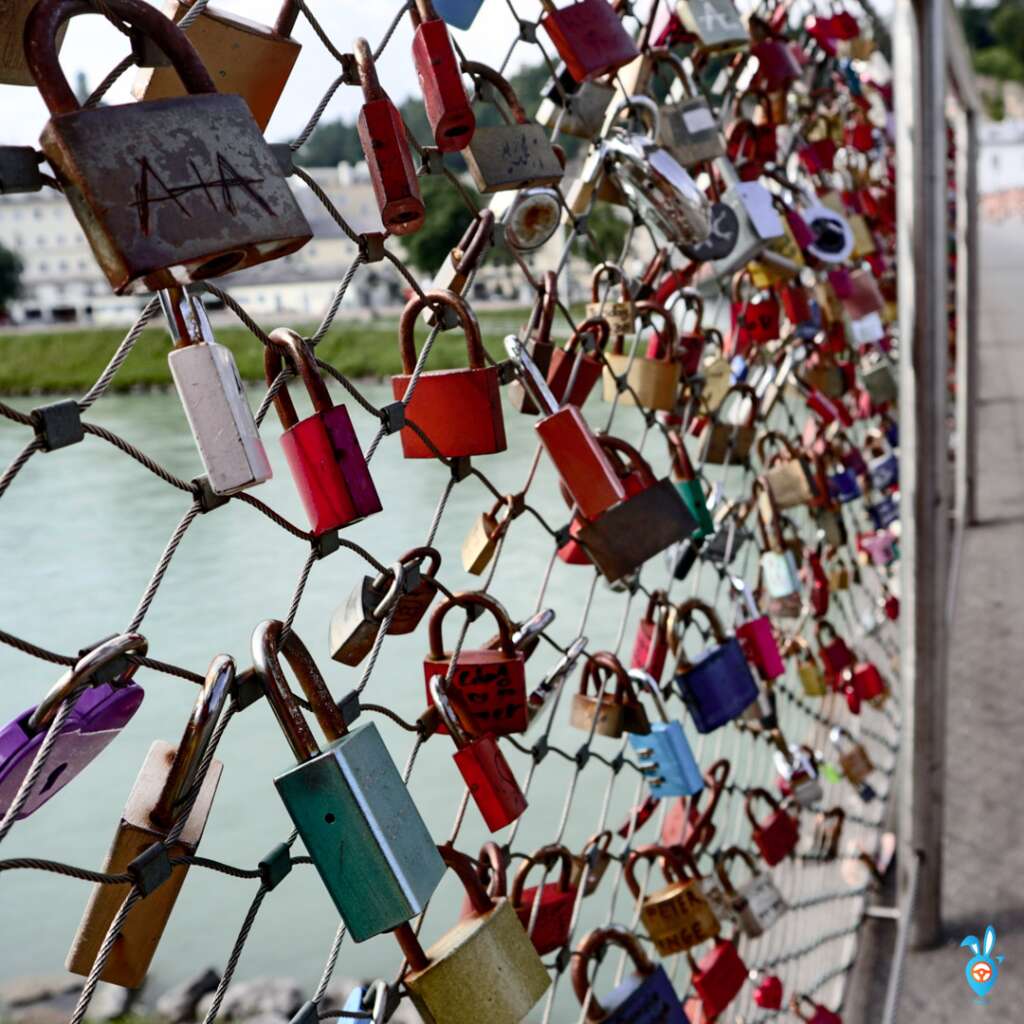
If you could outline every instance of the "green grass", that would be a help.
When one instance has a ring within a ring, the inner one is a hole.
[[[53,329],[44,332],[0,334],[0,394],[85,391],[100,375],[127,332],[127,328],[81,329]],[[371,323],[346,322],[333,329],[318,346],[318,355],[352,378],[385,377],[401,371],[396,318],[381,318]],[[168,386],[171,382],[167,359],[171,341],[163,327],[145,330],[113,381],[113,391],[128,391],[142,388]],[[243,327],[219,326],[214,329],[218,341],[233,350],[241,375],[246,380],[263,380],[263,345]],[[484,342],[494,359],[504,359],[503,336],[526,322],[528,310],[485,311],[479,314]],[[466,347],[461,331],[451,331],[436,339],[427,368],[437,369],[466,366]],[[417,333],[417,344],[427,334],[424,326]],[[311,331],[311,325],[299,325],[296,330]]]

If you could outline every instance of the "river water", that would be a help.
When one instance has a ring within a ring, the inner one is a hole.
[[[68,653],[126,626],[189,499],[107,444],[89,437],[82,445],[32,459],[0,503],[0,627],[48,648]],[[153,655],[203,672],[212,655],[226,651],[247,667],[250,632],[262,619],[285,616],[308,548],[243,503],[234,502],[192,523],[142,626]],[[94,764],[33,817],[17,824],[3,844],[2,857],[34,856],[99,869],[138,769],[153,739],[177,741],[196,694],[192,683],[143,670],[146,699],[134,720]],[[225,768],[200,853],[250,868],[291,830],[272,778],[291,764],[289,749],[264,701],[234,718],[218,749]],[[14,871],[0,875],[0,978],[59,970],[88,895],[88,883],[42,872]],[[338,920],[314,870],[300,866],[264,902],[240,962],[237,976],[280,975],[316,983]],[[222,970],[257,883],[193,868],[151,969],[151,985],[156,991],[209,964]],[[423,541],[447,473],[438,463],[402,460],[396,438],[386,439],[371,465],[386,511],[345,532],[386,562]],[[191,479],[201,469],[176,393],[104,397],[88,417],[127,438],[179,476]],[[354,687],[361,671],[331,663],[327,648],[328,617],[368,568],[344,548],[313,567],[295,626],[317,656],[336,697]],[[413,720],[423,707],[424,625],[412,636],[388,639],[364,696]],[[492,590],[517,617],[531,613],[551,550],[548,537],[531,516],[523,516],[512,532],[514,544],[500,560]],[[420,751],[409,787],[437,841],[448,836],[463,788],[446,738],[437,738]],[[514,846],[530,850],[551,838],[562,814],[572,765],[553,754],[544,761]],[[453,490],[438,533],[445,580],[454,588],[473,588],[476,579],[463,573],[457,552],[468,526],[492,501],[480,482],[471,478]],[[0,717],[5,721],[39,699],[60,673],[54,667],[0,645]],[[478,462],[504,493],[521,487],[534,452],[533,421],[507,410],[508,453]],[[545,601],[559,613],[552,635],[574,637],[590,579],[588,569],[556,562]],[[608,770],[592,761],[580,776],[565,837],[576,850],[596,828],[606,790]],[[385,936],[358,945],[345,941],[336,973],[338,977],[391,976],[398,962],[396,944]],[[272,413],[264,433],[276,476],[257,495],[297,523],[305,521],[276,437],[279,430]],[[598,585],[586,628],[593,649],[615,648],[624,597]],[[529,497],[554,525],[566,519],[549,464],[542,464]],[[635,775],[625,772],[613,787],[609,821],[617,826],[636,797]],[[412,735],[374,714],[397,765],[405,765]],[[5,419],[0,422],[0,462],[6,465],[30,435]],[[476,809],[470,806],[458,843],[470,852],[488,837]],[[564,703],[550,740],[575,752],[584,736],[570,727]],[[634,410],[622,410],[615,432],[637,442],[643,424]],[[431,940],[454,921],[444,909],[429,913],[424,935]],[[582,925],[595,924],[608,905],[601,897],[586,901]],[[529,665],[533,683],[555,658],[545,645]],[[353,405],[352,414],[365,444],[372,435],[373,421]],[[570,1018],[572,999],[567,983],[560,994],[558,1018]],[[375,404],[390,400],[384,385],[368,385],[365,392]],[[512,749],[508,757],[520,779],[528,759]],[[490,635],[492,623],[476,623],[469,637]],[[634,601],[626,647],[641,607]],[[611,757],[618,742],[597,739]],[[451,877],[440,892],[456,900]],[[591,419],[603,422],[605,409],[595,405]]]

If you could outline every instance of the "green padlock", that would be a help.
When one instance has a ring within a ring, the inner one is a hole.
[[[274,779],[276,787],[326,887],[353,939],[358,942],[393,929],[422,912],[445,872],[445,865],[374,723],[349,730],[312,657],[294,631],[286,632],[280,620],[262,622],[253,635],[253,659],[267,697],[299,763]],[[292,668],[330,744],[321,751],[286,680],[280,662],[282,654]]]
[[[682,438],[676,430],[669,430],[668,435],[672,465],[672,472],[676,488],[691,515],[697,521],[697,526],[692,535],[693,539],[700,540],[714,533],[715,529],[701,481],[697,477]]]

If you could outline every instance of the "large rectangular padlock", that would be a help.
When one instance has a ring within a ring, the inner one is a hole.
[[[578,82],[601,77],[622,67],[634,60],[639,54],[636,44],[625,28],[615,6],[605,0],[576,0],[559,9],[552,0],[541,0],[544,11],[540,21],[570,73]]]
[[[269,387],[282,371],[286,356],[313,400],[314,414],[300,422],[286,385],[280,388],[273,399],[283,429],[281,444],[313,532],[318,534],[347,525],[381,511],[382,506],[345,405],[333,406],[310,347],[296,332],[281,327],[272,333],[270,346],[265,349],[265,375]]]
[[[198,773],[235,679],[235,662],[224,654],[213,659],[179,746],[160,741],[154,742],[132,789],[101,872],[107,874],[124,874],[135,859],[168,836],[199,778]],[[188,864],[174,865],[167,879],[128,911],[99,979],[133,989],[143,983],[188,871]],[[130,884],[97,885],[94,889],[68,953],[66,969],[88,977],[108,931],[131,888]],[[212,759],[178,838],[166,848],[168,858],[193,856],[202,837],[222,771],[222,763]]]
[[[57,0],[41,0],[26,23],[25,57],[51,115],[39,142],[114,292],[156,290],[222,275],[293,253],[313,235],[272,152],[242,97],[220,93],[186,37],[172,22],[142,0],[105,0],[109,11],[155,42],[170,59],[189,91],[188,97],[81,109],[57,62],[55,40],[62,25],[82,8]]]
[[[256,669],[272,709],[299,763],[276,777],[274,783],[331,898],[355,942],[393,929],[422,912],[444,873],[444,865],[414,802],[376,727],[372,722],[349,730],[310,653],[292,629],[282,640],[283,623],[275,620],[262,623],[254,633],[252,653]],[[279,659],[283,656],[291,666],[330,744],[320,749],[288,685]]]
[[[687,950],[687,956],[691,969],[691,982],[698,995],[703,1012],[708,1021],[716,1020],[737,995],[748,979],[748,970],[732,941],[719,937],[713,948],[704,955],[699,962],[694,961],[691,953]]]
[[[300,10],[296,0],[283,0],[274,27],[268,27],[215,7],[206,7],[184,32],[222,92],[239,95],[244,98],[260,130],[265,131],[298,57],[302,45],[290,37]],[[147,54],[132,86],[132,95],[139,100],[146,101],[179,97],[186,93],[173,68],[158,66],[154,55]],[[167,0],[162,12],[177,23],[192,10],[195,0]]]
[[[676,7],[677,16],[684,27],[699,39],[703,50],[713,51],[733,49],[749,45],[750,34],[732,0],[678,0]]]
[[[215,341],[202,301],[184,289],[178,287],[160,291],[160,301],[177,347],[168,355],[168,363],[212,490],[215,494],[231,495],[270,479],[272,471],[231,350]]]

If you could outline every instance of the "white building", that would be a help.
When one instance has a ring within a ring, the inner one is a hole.
[[[979,190],[982,195],[1024,189],[1024,120],[1008,120],[999,122],[986,122],[981,125],[979,135]]]

